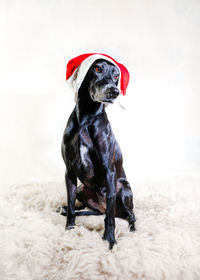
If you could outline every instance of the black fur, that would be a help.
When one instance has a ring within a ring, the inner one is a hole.
[[[75,211],[75,199],[77,198],[82,204],[82,209],[88,207],[94,212],[98,214],[106,214],[105,221],[105,229],[103,238],[109,242],[110,250],[116,242],[115,237],[115,217],[128,218],[131,232],[135,229],[134,225],[136,220],[133,211],[133,196],[123,168],[121,151],[113,133],[105,111],[105,105],[113,102],[120,93],[117,87],[119,76],[119,72],[116,66],[105,60],[96,60],[90,68],[79,90],[77,103],[69,119],[63,135],[62,150],[62,154],[66,167],[65,179],[67,188],[68,206],[65,210],[67,217],[67,221],[66,228],[69,229],[73,228],[75,224],[75,215],[82,215]],[[77,188],[77,177],[83,184]]]

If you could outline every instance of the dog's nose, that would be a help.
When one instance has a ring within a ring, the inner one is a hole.
[[[108,93],[108,97],[111,98],[117,98],[117,97],[119,94],[119,89],[115,88],[116,87],[111,87],[110,89],[109,87]]]

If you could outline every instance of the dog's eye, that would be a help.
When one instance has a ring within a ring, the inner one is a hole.
[[[103,71],[102,70],[101,67],[97,66],[96,68],[95,66],[95,71],[99,73]]]
[[[116,81],[119,77],[119,75],[115,75],[114,78]]]

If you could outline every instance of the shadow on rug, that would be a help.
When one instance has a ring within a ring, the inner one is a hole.
[[[69,231],[64,231],[66,218],[56,213],[57,207],[66,203],[66,196],[64,183],[30,183],[13,185],[1,190],[0,218],[1,258],[1,265],[0,269],[1,279],[57,280],[74,279],[96,280],[111,279],[157,279],[182,279],[200,279],[200,182],[197,178],[178,178],[160,182],[136,183],[134,189],[134,196],[135,212],[137,220],[135,233],[129,232],[128,223],[120,219],[116,219],[116,236],[117,242],[112,251],[108,251],[108,245],[102,238],[104,227],[104,216],[76,217],[76,229]]]

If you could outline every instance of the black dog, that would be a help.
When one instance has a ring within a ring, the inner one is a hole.
[[[105,221],[105,229],[103,238],[109,242],[110,250],[116,242],[114,233],[115,229],[115,217],[119,217],[128,220],[132,232],[135,228],[134,224],[136,220],[133,211],[133,195],[122,165],[122,156],[120,148],[114,136],[105,111],[105,105],[113,103],[119,94],[117,86],[119,78],[119,71],[115,65],[103,59],[99,59],[94,62],[88,71],[82,84],[78,92],[78,100],[65,128],[62,145],[62,156],[66,165],[66,171],[65,178],[67,190],[68,203],[67,212],[67,221],[66,228],[71,230],[75,225],[75,216],[82,212],[74,211],[87,207],[93,210],[92,214],[106,214]],[[75,199],[82,203],[81,207],[75,207]],[[77,177],[83,183],[77,189]]]

